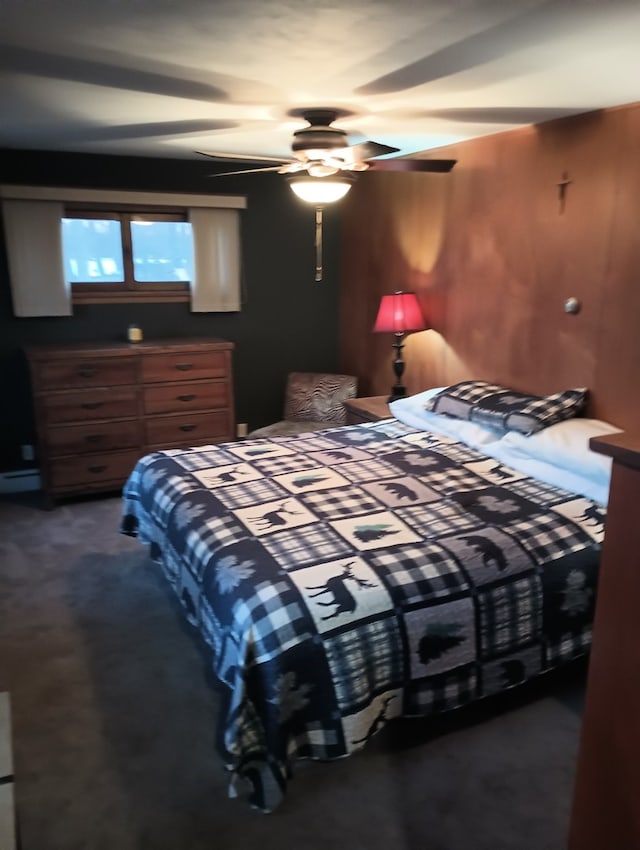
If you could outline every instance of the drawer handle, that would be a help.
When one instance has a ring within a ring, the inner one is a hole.
[[[99,442],[103,439],[104,435],[100,434],[93,434],[89,435],[85,435],[85,441],[91,443],[95,443]]]
[[[93,377],[97,374],[97,370],[93,368],[85,368],[77,370],[80,377],[87,378]]]
[[[194,430],[197,426],[194,424],[187,424],[179,426],[180,430],[184,432],[189,432]]]
[[[102,472],[107,469],[107,465],[93,465],[95,466],[90,466],[88,467],[88,471],[95,474]]]
[[[84,403],[80,405],[84,409],[90,410],[94,410],[102,406],[102,402],[93,402],[89,403]]]
[[[192,369],[194,364],[190,363],[178,363],[180,364],[176,364],[176,369],[182,371],[187,371]]]
[[[184,402],[187,402],[192,400],[196,398],[196,394],[185,394],[177,396],[177,400]]]

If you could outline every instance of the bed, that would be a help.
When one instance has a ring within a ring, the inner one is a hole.
[[[440,392],[435,390],[393,404],[394,419],[293,436],[153,452],[139,460],[124,487],[121,531],[147,544],[177,595],[187,617],[211,651],[212,666],[224,696],[219,739],[222,759],[230,772],[229,794],[247,793],[251,805],[270,812],[282,801],[297,758],[332,760],[358,751],[394,717],[432,715],[502,692],[585,654],[589,649],[608,483],[606,459],[587,456],[588,436],[609,424],[570,417],[529,436],[498,423],[424,410]],[[546,436],[565,429],[555,442]]]

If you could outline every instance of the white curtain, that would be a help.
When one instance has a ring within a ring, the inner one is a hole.
[[[238,209],[189,208],[189,217],[193,230],[194,262],[194,279],[191,286],[191,312],[226,312],[241,311],[240,260],[240,225]]]
[[[19,317],[58,316],[71,316],[72,310],[70,286],[65,283],[63,263],[61,228],[64,211],[62,203],[54,201],[4,200],[2,204],[7,253],[14,314]]]

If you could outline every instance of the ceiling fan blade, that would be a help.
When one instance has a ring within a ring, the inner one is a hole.
[[[385,160],[374,160],[369,163],[369,170],[384,171],[430,172],[435,173],[446,173],[452,170],[457,161],[453,159],[417,159],[394,158]]]
[[[216,160],[225,161],[240,161],[250,163],[258,163],[262,162],[275,164],[277,163],[282,165],[288,163],[295,162],[294,158],[287,158],[256,155],[214,152],[196,151],[199,154]]]
[[[375,157],[399,152],[399,148],[394,147],[372,141],[365,141],[351,146],[347,149],[353,157],[353,161],[358,161],[367,160]]]
[[[280,172],[282,167],[283,166],[276,165],[275,166],[271,166],[256,168],[243,169],[232,171],[213,173],[207,176],[214,177],[237,175],[266,172]]]

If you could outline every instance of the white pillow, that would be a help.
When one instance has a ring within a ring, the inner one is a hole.
[[[404,424],[421,430],[428,431],[441,435],[448,436],[473,448],[486,445],[500,439],[504,432],[466,420],[456,419],[424,410],[424,403],[446,388],[438,387],[410,396],[395,400],[388,405],[394,417]]]
[[[609,482],[612,459],[589,450],[589,438],[621,431],[617,427],[605,421],[579,417],[575,417],[550,426],[534,434],[527,436],[511,431],[503,437],[503,443],[520,454],[552,464],[600,482]]]

